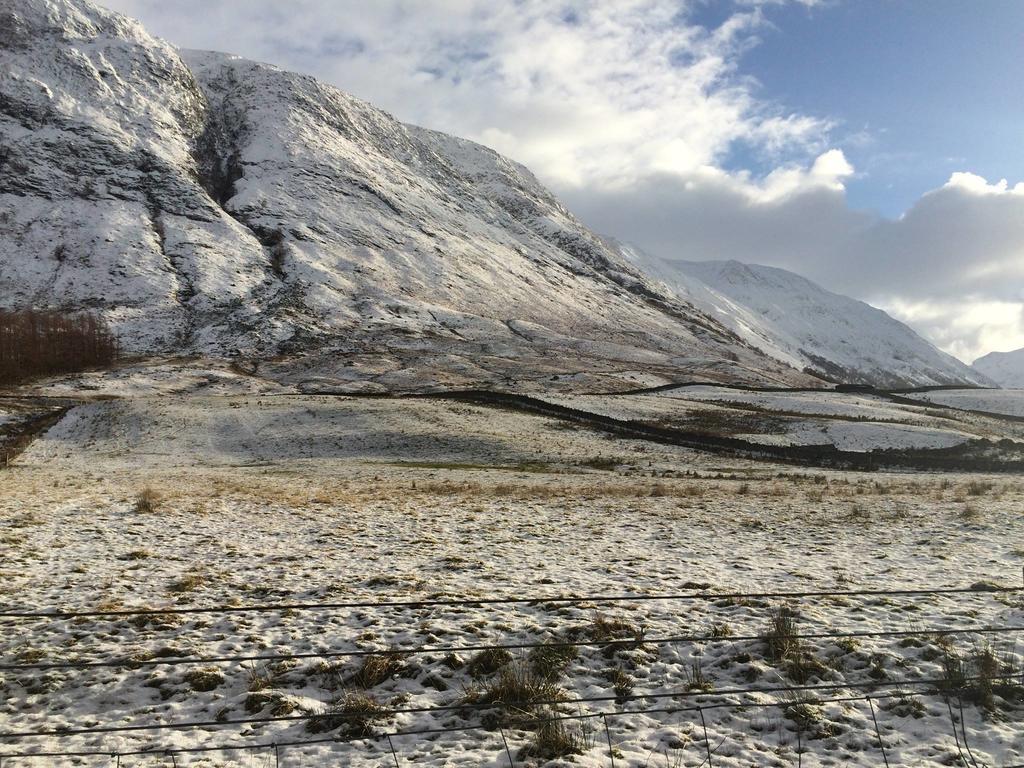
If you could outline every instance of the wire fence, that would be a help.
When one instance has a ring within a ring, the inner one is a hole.
[[[102,669],[133,669],[162,666],[263,663],[297,660],[349,658],[365,658],[381,656],[406,657],[410,656],[494,651],[553,650],[586,648],[627,648],[645,645],[666,646],[685,644],[706,644],[718,642],[768,642],[772,637],[764,634],[743,635],[693,634],[664,637],[637,636],[628,638],[597,640],[584,640],[441,646],[391,647],[374,650],[334,651],[330,650],[265,654],[188,657],[130,658],[111,660],[81,660],[61,662],[40,662],[0,664],[0,670],[13,672]],[[956,635],[1004,635],[1024,632],[1024,626],[993,626],[932,628],[917,628],[897,630],[854,630],[786,635],[793,640],[851,640],[869,638],[903,638],[948,637]]]
[[[281,603],[250,605],[218,605],[214,606],[77,610],[53,610],[49,611],[17,610],[0,611],[0,619],[70,619],[81,618],[243,613],[401,608],[473,607],[501,605],[532,605],[629,603],[671,601],[770,600],[838,597],[901,597],[955,595],[986,593],[999,594],[1024,592],[1024,586],[1003,586],[986,582],[979,582],[967,587],[916,589],[887,589],[769,592],[726,592],[720,593],[700,591],[664,594],[515,596],[492,598],[434,598],[390,601],[366,600],[331,602]]]
[[[703,712],[722,709],[783,709],[799,704],[863,703],[868,707],[883,764],[891,765],[872,701],[940,697],[947,705],[955,745],[964,766],[981,768],[971,751],[962,698],[970,685],[994,679],[962,674],[953,685],[950,677],[825,682],[812,684],[725,688],[712,690],[663,688],[623,694],[514,701],[501,703],[461,700],[423,706],[379,708],[375,714],[384,720],[408,715],[434,718],[447,714],[464,720],[499,709],[519,712],[515,728],[523,730],[572,721],[603,720],[609,759],[615,766],[615,749],[608,720],[672,714],[693,714],[704,735],[705,761],[712,768],[717,747],[713,748]],[[555,604],[592,605],[657,601],[796,600],[818,597],[990,596],[1024,593],[1024,587],[998,586],[986,583],[967,587],[740,593],[695,592],[655,595],[606,595],[479,598],[436,598],[417,600],[210,606],[75,611],[65,610],[21,610],[0,612],[0,620],[105,618],[222,613],[349,610]],[[622,648],[722,642],[769,642],[771,635],[680,634],[664,637],[635,637],[535,642],[389,648],[378,650],[319,650],[304,652],[139,659],[81,659],[51,662],[2,663],[0,671],[17,673],[55,670],[134,669],[153,666],[203,665],[314,659],[593,647]],[[122,756],[167,756],[176,764],[175,756],[222,752],[267,751],[280,766],[281,751],[349,741],[338,735],[264,741],[250,732],[247,741],[212,745],[152,747],[125,750],[89,749],[3,751],[0,755],[0,767],[19,759],[101,758],[119,763]],[[48,728],[0,732],[0,743],[39,738],[64,741],[87,737],[235,727],[249,729],[266,725],[308,723],[324,717],[323,711],[273,716]],[[794,641],[881,638],[1017,635],[1024,626],[995,625],[793,633],[786,637]],[[503,728],[484,718],[479,722],[439,727],[400,729],[366,735],[361,741],[386,742],[396,766],[401,767],[394,739],[498,730],[509,764],[516,765]],[[797,764],[803,764],[803,726],[797,728]],[[995,679],[1024,688],[1024,678],[1006,674]],[[344,722],[348,714],[331,712],[334,722]],[[576,706],[578,714],[560,714],[558,709]],[[549,718],[535,715],[544,708],[554,712]],[[751,698],[773,696],[772,702]],[[669,700],[678,704],[656,706]],[[952,706],[956,700],[959,720]]]
[[[194,747],[160,747],[126,751],[94,750],[8,753],[0,756],[4,760],[22,758],[157,755],[196,753],[310,746],[343,742],[336,736],[259,743],[206,745]],[[694,713],[723,708],[763,709],[792,707],[795,703],[782,701],[755,702],[733,702],[703,703],[699,706],[686,706],[651,708],[639,710],[594,712],[543,718],[525,718],[517,725],[531,728],[546,724],[594,719],[635,717],[641,715]],[[452,727],[398,730],[372,735],[363,740],[371,741],[432,734],[451,734],[482,730],[487,731],[504,730],[497,726],[474,723]],[[820,706],[835,703],[867,702],[873,700],[902,699],[939,695],[931,692],[909,692],[901,691],[874,693],[870,695],[823,698],[801,698],[799,704]],[[794,687],[691,693],[691,695],[705,697],[776,692],[788,692],[856,687],[839,685],[834,686]],[[151,728],[189,728],[246,723],[308,720],[320,715],[303,715],[290,717],[239,721],[167,724]],[[63,736],[102,733],[128,729],[83,729],[50,733],[3,734],[3,738],[49,735]],[[433,712],[464,708],[436,708],[391,710],[385,714],[392,716],[410,712]],[[583,703],[605,701],[602,697],[557,703]],[[640,696],[634,698],[680,697],[677,693]]]
[[[949,709],[951,731],[963,765],[981,768],[972,753],[964,722],[962,698],[959,691],[918,691],[894,690],[856,696],[806,697],[787,701],[703,702],[698,706],[679,706],[620,711],[613,710],[524,719],[515,725],[516,730],[534,729],[545,725],[601,719],[604,723],[610,763],[614,767],[616,748],[607,721],[641,716],[696,714],[704,734],[702,741],[707,755],[705,762],[711,767],[717,747],[713,747],[703,713],[719,709],[786,709],[796,706],[823,706],[831,704],[866,704],[870,712],[878,749],[885,765],[890,766],[885,739],[879,726],[874,707],[874,701],[919,699],[923,697],[942,697]],[[92,749],[12,752],[0,755],[0,768],[7,762],[22,759],[83,758],[93,757],[115,762],[118,767],[122,757],[170,757],[213,753],[266,751],[273,752],[277,766],[281,765],[281,750],[326,745],[344,745],[347,740],[336,736],[266,741],[252,741],[240,744],[201,745],[192,747],[152,747],[124,750]],[[472,722],[466,725],[396,730],[373,734],[354,741],[365,742],[387,742],[389,751],[400,768],[399,754],[393,740],[401,738],[461,734],[473,731],[499,732],[511,768],[517,763],[508,745],[504,726]],[[781,686],[776,688],[693,693],[692,695],[706,697],[773,692],[792,693],[829,687]],[[802,763],[803,747],[802,741],[803,727],[796,729],[798,765]],[[678,693],[648,695],[635,698],[678,697]],[[1004,764],[1002,768],[1024,768],[1024,763]],[[955,696],[960,715],[958,720],[951,705]],[[181,723],[173,727],[198,727],[202,724]],[[857,686],[839,684],[831,688],[853,688]],[[580,703],[604,699],[578,699]],[[66,737],[73,732],[60,732]],[[404,710],[392,710],[396,714]]]

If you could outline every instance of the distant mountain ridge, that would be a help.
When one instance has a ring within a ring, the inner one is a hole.
[[[992,352],[974,361],[973,366],[975,370],[997,383],[1000,387],[1016,389],[1024,389],[1024,348],[1009,352]]]
[[[798,275],[782,269],[731,261],[707,262],[658,259],[628,245],[617,244],[624,256],[672,289],[682,299],[690,302],[735,331],[741,338],[778,360],[834,381],[896,387],[947,384],[990,385],[986,377],[942,351],[881,310],[859,301],[831,292]]]

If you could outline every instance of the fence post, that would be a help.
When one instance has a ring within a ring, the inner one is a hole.
[[[606,715],[602,714],[602,719],[604,724],[609,750],[609,754],[611,762],[611,767],[615,768],[614,750],[613,747],[607,717]]]
[[[962,762],[965,766],[969,766],[970,764],[963,752],[960,742],[959,736],[957,732],[956,722],[951,703],[947,693],[944,697],[949,713],[955,742]]]
[[[499,732],[501,736],[507,756],[509,760],[510,764],[510,768],[514,768],[514,763],[509,747],[503,728],[499,728]]]
[[[400,768],[399,760],[396,752],[393,745],[392,739],[390,734],[387,734],[387,739],[394,761],[396,768]]]
[[[869,706],[876,733],[878,739],[879,745],[885,766],[889,768],[889,763],[887,757],[886,749],[880,731],[874,707],[873,702],[870,696],[866,696],[865,698]]]
[[[972,764],[977,768],[978,768],[978,764],[969,745],[966,729],[964,711],[960,688],[957,691],[958,706],[961,720],[961,732],[963,737],[964,745],[970,758]]]
[[[697,711],[700,717],[704,734],[707,754],[707,759],[709,768],[712,768],[712,753],[705,717],[702,708],[698,707]]]

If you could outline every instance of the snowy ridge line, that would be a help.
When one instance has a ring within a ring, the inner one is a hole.
[[[936,595],[1014,593],[1024,592],[1024,586],[1007,587],[982,582],[971,586],[924,589],[887,589],[775,592],[698,592],[646,595],[615,595],[508,597],[406,600],[402,601],[357,601],[322,603],[285,603],[244,606],[226,605],[184,608],[177,607],[160,609],[155,608],[79,611],[0,611],[0,619],[40,619],[53,618],[68,619],[93,617],[148,616],[226,613],[269,612],[300,610],[316,610],[401,608],[463,607],[467,606],[560,603],[564,604],[637,602],[739,599],[780,599],[818,597],[923,596]]]
[[[407,714],[427,714],[473,710],[480,711],[520,705],[536,707],[607,703],[623,703],[631,701],[676,699],[767,694],[796,694],[808,692],[851,690],[868,690],[873,688],[911,686],[948,686],[949,680],[944,678],[928,678],[862,682],[845,682],[796,686],[779,686],[756,688],[735,688],[712,691],[691,690],[657,691],[623,696],[613,695],[517,702],[483,703],[464,702],[459,704],[383,709],[378,712],[381,718]],[[0,739],[12,739],[80,736],[147,731],[177,730],[287,722],[301,722],[323,717],[325,712],[252,718],[173,722],[116,726],[102,726],[72,729],[68,728],[14,732],[0,732]],[[331,717],[345,718],[360,717],[359,713],[330,712]],[[725,702],[718,706],[735,707],[754,706],[745,703]],[[962,678],[965,683],[981,681],[982,676],[967,676]],[[647,709],[618,713],[625,715],[645,714]],[[772,703],[777,706],[789,706],[797,702]],[[902,690],[892,696],[907,695]],[[701,705],[702,710],[711,706]]]
[[[795,703],[819,706],[827,704],[860,702],[900,698],[911,698],[944,695],[925,691],[915,692],[898,691],[867,696],[854,696],[830,698],[809,698],[794,702],[757,702],[743,703],[729,702],[689,707],[668,707],[639,710],[584,713],[524,721],[525,725],[533,726],[577,720],[600,718],[617,718],[636,715],[686,713],[734,707],[753,708],[770,708],[791,706]],[[251,744],[191,747],[155,748],[126,751],[97,750],[79,751],[28,752],[0,754],[0,760],[23,758],[66,757],[92,757],[101,756],[114,758],[147,755],[168,755],[253,750],[277,750],[282,748],[310,746],[330,743],[339,744],[350,743],[336,737],[323,737],[313,739],[266,742]],[[482,723],[465,726],[394,731],[372,735],[360,740],[367,741],[376,741],[407,736],[420,736],[483,730],[503,732],[502,728],[486,727]],[[1002,767],[1007,768],[1024,768],[1024,763]]]
[[[766,642],[772,638],[766,635],[680,635],[676,636],[649,638],[645,637],[625,638],[600,641],[592,640],[458,646],[425,646],[405,648],[390,647],[386,649],[369,651],[331,651],[231,656],[160,658],[139,660],[125,659],[102,661],[43,662],[19,664],[0,664],[0,671],[27,671],[84,670],[98,668],[138,669],[144,667],[242,663],[251,662],[270,662],[305,659],[360,658],[383,656],[401,657],[428,654],[537,649],[625,647],[643,645],[671,645],[687,643],[742,642]],[[818,640],[872,638],[932,637],[968,634],[974,635],[1013,634],[1024,632],[1024,626],[984,626],[937,629],[889,630],[860,630],[786,635],[795,640]]]

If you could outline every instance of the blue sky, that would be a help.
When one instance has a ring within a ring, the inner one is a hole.
[[[879,305],[966,362],[989,351],[1024,348],[1024,183],[1024,93],[1024,0],[514,0],[290,0],[105,0],[110,7],[141,19],[150,31],[182,47],[227,51],[315,76],[411,122],[477,140],[526,165],[596,231],[620,238],[665,259],[732,259],[789,268],[835,291]]]
[[[850,0],[816,6],[788,5],[765,9],[771,25],[760,31],[761,43],[744,54],[741,67],[761,82],[760,95],[793,110],[839,121],[833,133],[859,174],[845,184],[850,205],[875,209],[893,218],[907,210],[922,193],[941,186],[954,171],[966,168],[988,179],[1024,180],[1024,85],[1024,2],[1011,0]],[[696,10],[695,18],[706,24],[717,24],[730,14],[729,3],[710,2]]]

